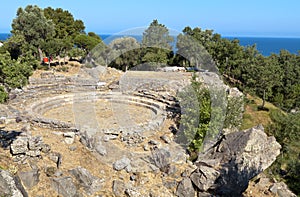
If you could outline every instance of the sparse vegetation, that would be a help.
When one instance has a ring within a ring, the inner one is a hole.
[[[286,181],[294,192],[300,194],[299,181],[299,143],[300,121],[299,113],[300,105],[300,54],[291,54],[283,49],[278,55],[274,54],[267,57],[262,56],[257,50],[255,45],[246,47],[242,47],[237,39],[233,40],[228,40],[210,30],[203,30],[199,28],[185,27],[182,32],[177,38],[177,55],[173,52],[171,44],[172,40],[167,27],[156,20],[152,22],[143,34],[142,44],[133,38],[119,39],[111,43],[110,48],[104,44],[99,36],[92,32],[86,33],[83,21],[74,19],[73,15],[69,12],[60,8],[56,9],[50,8],[42,9],[37,6],[30,5],[24,8],[19,8],[12,24],[12,36],[6,41],[0,51],[0,103],[7,102],[9,91],[26,86],[34,69],[51,69],[40,65],[41,59],[45,57],[68,57],[82,59],[96,46],[104,50],[99,54],[95,54],[95,58],[100,55],[102,63],[122,70],[126,70],[140,64],[147,64],[151,66],[153,62],[163,65],[173,64],[188,67],[203,67],[207,66],[198,61],[201,57],[206,62],[208,55],[213,60],[227,84],[237,87],[247,94],[241,129],[245,129],[260,124],[266,127],[269,135],[274,135],[283,148],[281,155],[271,169],[272,175]],[[213,111],[217,114],[221,114],[223,109],[211,108],[210,92],[203,88],[199,82],[192,81],[192,89],[186,91],[196,93],[198,106],[190,105],[190,103],[181,103],[187,106],[188,116],[182,115],[181,119],[184,129],[185,140],[190,141],[189,151],[194,152],[200,150],[207,132],[210,127],[213,133],[218,133],[218,121],[211,122],[211,115]],[[240,112],[236,106],[240,105],[241,101],[231,100],[228,104],[228,112],[225,118],[225,127],[234,126],[239,128],[240,124],[237,116]],[[187,37],[191,37],[201,45],[201,49],[188,42]],[[193,59],[187,55],[196,50],[200,50],[199,57]],[[69,72],[69,66],[59,66],[56,71]],[[188,102],[191,94],[184,94],[184,100]],[[190,47],[185,57],[182,56],[183,50]],[[196,119],[188,119],[192,116]],[[288,113],[292,111],[296,113]]]

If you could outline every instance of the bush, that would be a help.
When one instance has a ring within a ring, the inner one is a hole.
[[[286,182],[288,186],[296,195],[300,195],[300,189],[299,185],[300,179],[300,164],[299,160],[300,154],[299,155],[300,147],[299,143],[300,139],[300,113],[294,113],[286,114],[278,110],[274,110],[270,112],[272,122],[267,128],[267,133],[275,136],[276,140],[280,143],[282,147],[281,154],[270,168],[271,174],[276,177]]]
[[[0,103],[3,103],[7,101],[8,97],[8,95],[3,86],[0,86]]]

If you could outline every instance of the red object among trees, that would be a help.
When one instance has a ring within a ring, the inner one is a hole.
[[[49,57],[44,57],[43,60],[44,63],[47,63],[49,61],[48,58]]]

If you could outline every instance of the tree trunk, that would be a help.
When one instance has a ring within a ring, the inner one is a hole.
[[[41,49],[39,47],[38,50],[40,58],[40,61],[42,64],[43,60],[43,53]]]
[[[263,90],[263,101],[261,107],[263,109],[264,109],[265,103],[265,98],[266,97],[265,93],[266,95],[265,90]]]

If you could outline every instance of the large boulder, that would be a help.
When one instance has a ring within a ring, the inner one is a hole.
[[[11,151],[11,153],[14,155],[20,154],[24,154],[29,150],[28,147],[28,138],[26,137],[20,137],[18,138],[12,142],[11,147],[10,145]]]
[[[30,170],[32,171],[23,172],[19,172],[18,175],[24,186],[28,189],[30,189],[39,183],[39,177],[40,175],[39,170]]]
[[[80,196],[74,183],[71,177],[62,177],[60,178],[53,178],[51,183],[52,187],[58,194],[63,196],[64,197],[71,197]]]
[[[0,196],[9,196],[20,197],[27,196],[27,193],[22,193],[18,187],[16,186],[18,185],[15,181],[12,175],[8,172],[0,169]],[[25,192],[24,190],[23,192]]]
[[[78,167],[68,171],[75,177],[75,178],[80,188],[81,186],[89,196],[99,191],[102,188],[104,180],[96,177],[91,174],[87,169],[80,167]]]
[[[179,183],[176,194],[178,197],[194,197],[195,195],[195,191],[192,183],[190,179],[186,177]]]
[[[198,160],[194,163],[198,168],[190,175],[190,179],[200,192],[199,195],[210,193],[214,195],[227,196],[241,196],[248,186],[249,180],[256,176],[270,166],[276,159],[276,158],[280,153],[281,146],[276,141],[274,137],[268,137],[264,131],[263,126],[258,126],[247,130],[230,133],[223,136],[217,143],[204,153],[199,154]]]

